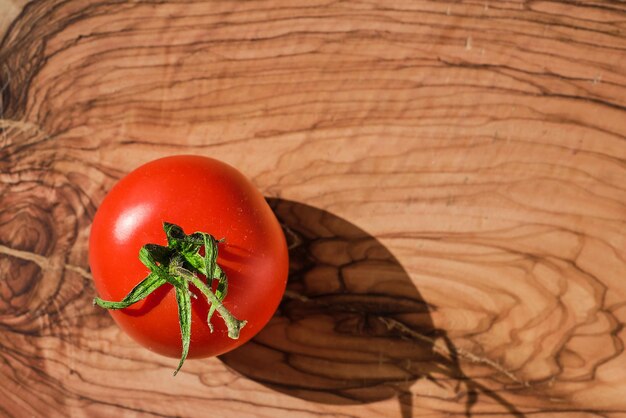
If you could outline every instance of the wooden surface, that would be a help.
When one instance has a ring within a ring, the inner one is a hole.
[[[443,416],[626,417],[626,227],[626,8],[623,2],[603,0],[580,2],[532,1],[224,1],[202,2],[102,0],[0,0],[0,89],[0,417],[87,417],[182,416],[241,417],[402,417]],[[289,237],[293,261],[288,294],[273,322],[250,344],[222,358],[190,361],[176,379],[171,376],[175,361],[145,351],[120,332],[106,313],[90,305],[94,293],[87,262],[89,226],[98,204],[117,179],[145,161],[174,153],[193,153],[217,157],[243,170],[271,201]]]

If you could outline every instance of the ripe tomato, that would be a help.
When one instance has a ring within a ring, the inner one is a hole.
[[[202,292],[191,282],[187,282],[191,297],[191,340],[188,357],[195,358],[219,355],[233,349],[249,340],[267,323],[277,308],[285,289],[288,271],[288,255],[285,239],[279,224],[260,192],[239,172],[229,165],[210,158],[195,156],[172,156],[147,163],[129,174],[113,187],[98,209],[92,225],[89,246],[89,262],[98,294],[103,300],[120,301],[139,283],[150,275],[150,271],[137,256],[145,244],[168,245],[163,222],[179,225],[187,235],[199,230],[225,241],[217,243],[217,264],[228,278],[228,290],[222,305],[238,319],[247,321],[237,340],[229,337],[226,322],[218,310],[211,320],[213,331],[206,320],[210,305]],[[117,324],[135,340],[152,351],[171,357],[181,357],[182,348],[178,297],[182,296],[168,281],[141,300],[123,309],[109,311]],[[209,289],[216,291],[217,281],[209,282]],[[203,245],[198,251],[201,258],[206,254]],[[160,261],[156,264],[163,267],[168,261]],[[196,272],[195,276],[207,280]]]

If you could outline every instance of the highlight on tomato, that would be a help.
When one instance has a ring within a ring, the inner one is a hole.
[[[146,348],[163,355],[181,358],[174,375],[180,370],[186,358],[201,358],[223,354],[245,343],[263,328],[277,308],[284,292],[288,273],[288,252],[282,229],[264,197],[244,175],[229,165],[207,157],[184,155],[167,157],[150,162],[134,170],[116,184],[101,203],[93,220],[89,243],[89,262],[98,296],[93,300],[95,304],[108,310],[117,324],[131,337]]]

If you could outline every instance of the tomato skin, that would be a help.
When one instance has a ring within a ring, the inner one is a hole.
[[[150,272],[138,259],[139,249],[147,243],[167,245],[163,221],[180,225],[187,234],[202,230],[226,241],[219,244],[218,263],[228,276],[228,293],[223,303],[237,319],[248,320],[237,341],[228,337],[225,323],[217,312],[211,319],[214,329],[212,334],[206,322],[209,306],[202,294],[195,287],[189,286],[197,298],[192,300],[191,344],[188,358],[198,358],[219,355],[242,345],[263,328],[277,308],[285,289],[288,272],[288,252],[282,229],[261,193],[239,171],[224,163],[207,157],[183,155],[168,157],[149,162],[130,173],[116,184],[102,202],[92,224],[89,245],[89,262],[97,292],[103,300],[119,301]],[[145,299],[125,309],[109,311],[116,323],[131,337],[150,350],[171,357],[180,357],[182,347],[177,305],[174,289],[168,284],[156,290]]]

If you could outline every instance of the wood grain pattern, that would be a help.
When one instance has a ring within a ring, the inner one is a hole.
[[[594,0],[573,3],[554,1],[220,1],[38,0],[28,3],[6,0],[0,3],[0,111],[0,416],[115,416],[320,417],[516,416],[626,417],[626,356],[624,349],[626,310],[626,6],[620,1]],[[174,153],[195,153],[219,158],[241,169],[270,199],[294,243],[289,293],[273,323],[248,346],[221,359],[195,360],[177,378],[171,378],[172,361],[139,348],[115,327],[108,315],[90,305],[93,291],[87,263],[89,224],[100,201],[117,179],[144,161]]]

